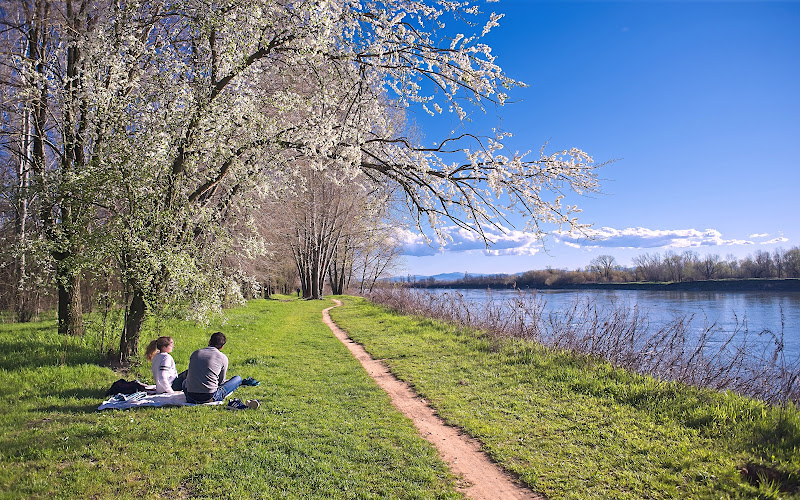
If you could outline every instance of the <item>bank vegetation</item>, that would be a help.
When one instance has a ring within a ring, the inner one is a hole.
[[[784,348],[784,325],[782,319],[780,331],[761,330],[752,332],[745,321],[737,321],[732,330],[723,330],[717,325],[690,315],[676,316],[664,325],[653,325],[645,313],[632,304],[615,302],[607,306],[600,306],[588,299],[577,299],[564,310],[546,312],[546,296],[521,291],[511,298],[495,299],[488,293],[485,301],[468,301],[457,291],[437,293],[405,288],[384,288],[369,295],[369,299],[400,313],[419,315],[446,321],[459,327],[480,330],[495,338],[522,339],[553,349],[603,360],[615,366],[667,382],[675,382],[722,391],[729,390],[777,405],[800,404],[800,358],[787,354]]]
[[[675,284],[705,282],[706,289],[714,289],[716,282],[718,289],[737,289],[735,285],[725,284],[735,281],[749,281],[751,290],[775,288],[787,291],[799,291],[800,286],[796,280],[800,279],[800,247],[795,246],[787,250],[779,248],[771,252],[760,250],[741,259],[731,256],[723,258],[716,254],[701,255],[694,251],[655,253],[646,253],[632,258],[633,266],[622,266],[613,255],[599,255],[583,268],[574,270],[549,268],[542,270],[530,270],[514,274],[476,275],[465,272],[463,278],[444,280],[428,277],[418,279],[410,276],[402,282],[407,285],[419,287],[486,288],[577,288],[596,284],[615,285],[641,283],[662,285],[669,284],[676,288]],[[788,280],[783,284],[774,286],[758,285],[758,281],[767,282],[777,280]],[[745,289],[749,287],[740,285],[738,289]],[[683,285],[683,289],[691,289]]]

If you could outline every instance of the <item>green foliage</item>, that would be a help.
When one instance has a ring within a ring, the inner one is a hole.
[[[254,301],[242,308],[227,311],[225,322],[202,328],[169,318],[146,326],[143,342],[160,335],[171,335],[177,343],[173,355],[180,370],[186,367],[191,351],[206,345],[211,331],[225,331],[231,373],[260,379],[259,387],[242,387],[234,394],[244,399],[257,398],[263,403],[259,410],[233,412],[220,407],[176,407],[96,412],[107,388],[120,375],[99,365],[95,348],[70,337],[62,365],[63,337],[57,336],[54,322],[0,326],[0,374],[4,381],[0,396],[5,403],[0,410],[0,490],[5,498],[142,498],[462,498],[454,489],[455,481],[430,445],[417,435],[411,423],[399,414],[347,350],[321,321],[320,310],[332,304],[326,301],[284,301]],[[151,381],[149,364],[141,363],[128,378]]]
[[[777,408],[729,393],[719,393],[655,380],[618,369],[605,362],[548,350],[529,342],[497,340],[427,319],[395,315],[362,299],[346,298],[346,307],[332,310],[333,319],[376,358],[383,359],[396,375],[412,384],[448,422],[462,427],[482,442],[486,451],[501,465],[550,498],[771,498],[780,490],[781,497],[799,496],[800,454],[800,417],[795,407]],[[749,482],[740,471],[751,462],[783,479],[782,483],[751,476]]]

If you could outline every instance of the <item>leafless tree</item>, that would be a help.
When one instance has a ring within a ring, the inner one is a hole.
[[[636,272],[639,274],[640,278],[646,281],[662,281],[662,263],[660,255],[658,253],[654,254],[645,253],[645,254],[634,257],[633,262],[636,268]]]
[[[333,294],[342,294],[355,280],[358,284],[360,293],[373,288],[378,279],[386,277],[388,272],[394,270],[401,257],[403,247],[397,239],[396,228],[400,226],[399,222],[391,220],[388,211],[390,201],[389,197],[382,194],[384,190],[375,190],[353,207],[356,211],[352,214],[329,269],[329,281]]]
[[[707,254],[701,261],[701,266],[702,274],[705,279],[712,279],[716,276],[719,271],[720,263],[720,259],[719,255],[715,254]]]
[[[230,240],[221,263],[226,274],[234,276],[242,288],[242,296],[249,297],[260,295],[268,299],[273,293],[292,294],[297,286],[298,278],[296,266],[292,256],[281,243],[283,235],[283,223],[278,223],[284,214],[284,207],[280,204],[265,202],[255,193],[251,193],[247,201],[240,206],[237,212],[228,217],[224,226],[227,232],[226,238]]]
[[[339,295],[344,293],[349,289],[353,276],[354,262],[359,242],[356,234],[344,234],[334,254],[330,265],[328,269],[328,281],[333,295]]]
[[[683,261],[683,280],[687,280],[689,281],[697,279],[700,274],[700,257],[696,252],[688,250],[682,253],[681,257]]]
[[[788,278],[800,278],[800,247],[793,247],[784,254],[784,266],[787,279]]]
[[[372,292],[378,280],[382,278],[387,278],[390,273],[395,270],[400,261],[403,249],[401,244],[397,240],[392,227],[384,225],[371,231],[365,235],[362,246],[357,249],[355,271],[359,273],[360,294]]]
[[[590,269],[608,282],[611,278],[611,273],[617,266],[616,260],[613,256],[607,255],[600,255],[592,260],[590,264]]]
[[[664,266],[667,272],[668,280],[678,282],[683,281],[684,263],[682,256],[672,251],[667,251],[664,256]]]
[[[786,251],[781,248],[777,248],[779,249],[775,249],[772,255],[775,272],[775,277],[779,278],[783,278],[785,273],[784,271],[784,267]]]
[[[742,262],[741,266],[746,275],[745,277],[762,278],[768,278],[772,276],[774,266],[773,265],[772,257],[768,251],[762,250],[758,250],[751,256],[746,257]]]
[[[351,240],[353,219],[360,217],[364,199],[367,195],[366,191],[358,187],[358,183],[340,184],[327,173],[310,168],[303,169],[303,175],[295,178],[295,184],[285,187],[280,194],[262,202],[261,207],[271,216],[273,229],[271,233],[275,235],[278,243],[293,257],[298,272],[303,299],[322,299],[326,279],[337,252],[345,253],[345,240]],[[346,269],[339,267],[334,275],[338,278]]]

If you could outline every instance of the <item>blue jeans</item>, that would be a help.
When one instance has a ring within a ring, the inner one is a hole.
[[[186,371],[181,372],[176,379],[172,382],[171,386],[174,391],[182,391],[183,389],[183,384],[186,378],[186,377],[188,370],[184,370]]]
[[[186,396],[187,402],[192,403],[205,403],[213,401],[222,401],[226,397],[237,389],[242,384],[242,378],[237,375],[227,381],[212,394],[198,394],[189,392],[184,389]]]
[[[224,400],[226,396],[232,393],[240,386],[242,382],[242,378],[237,375],[231,378],[227,381],[220,387],[217,390],[214,394],[212,400],[215,401],[220,401]]]

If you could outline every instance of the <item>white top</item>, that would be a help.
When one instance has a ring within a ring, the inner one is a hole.
[[[151,368],[153,376],[155,380],[156,389],[156,393],[173,393],[172,387],[172,383],[178,376],[178,374],[174,360],[170,354],[159,352],[153,356]]]

